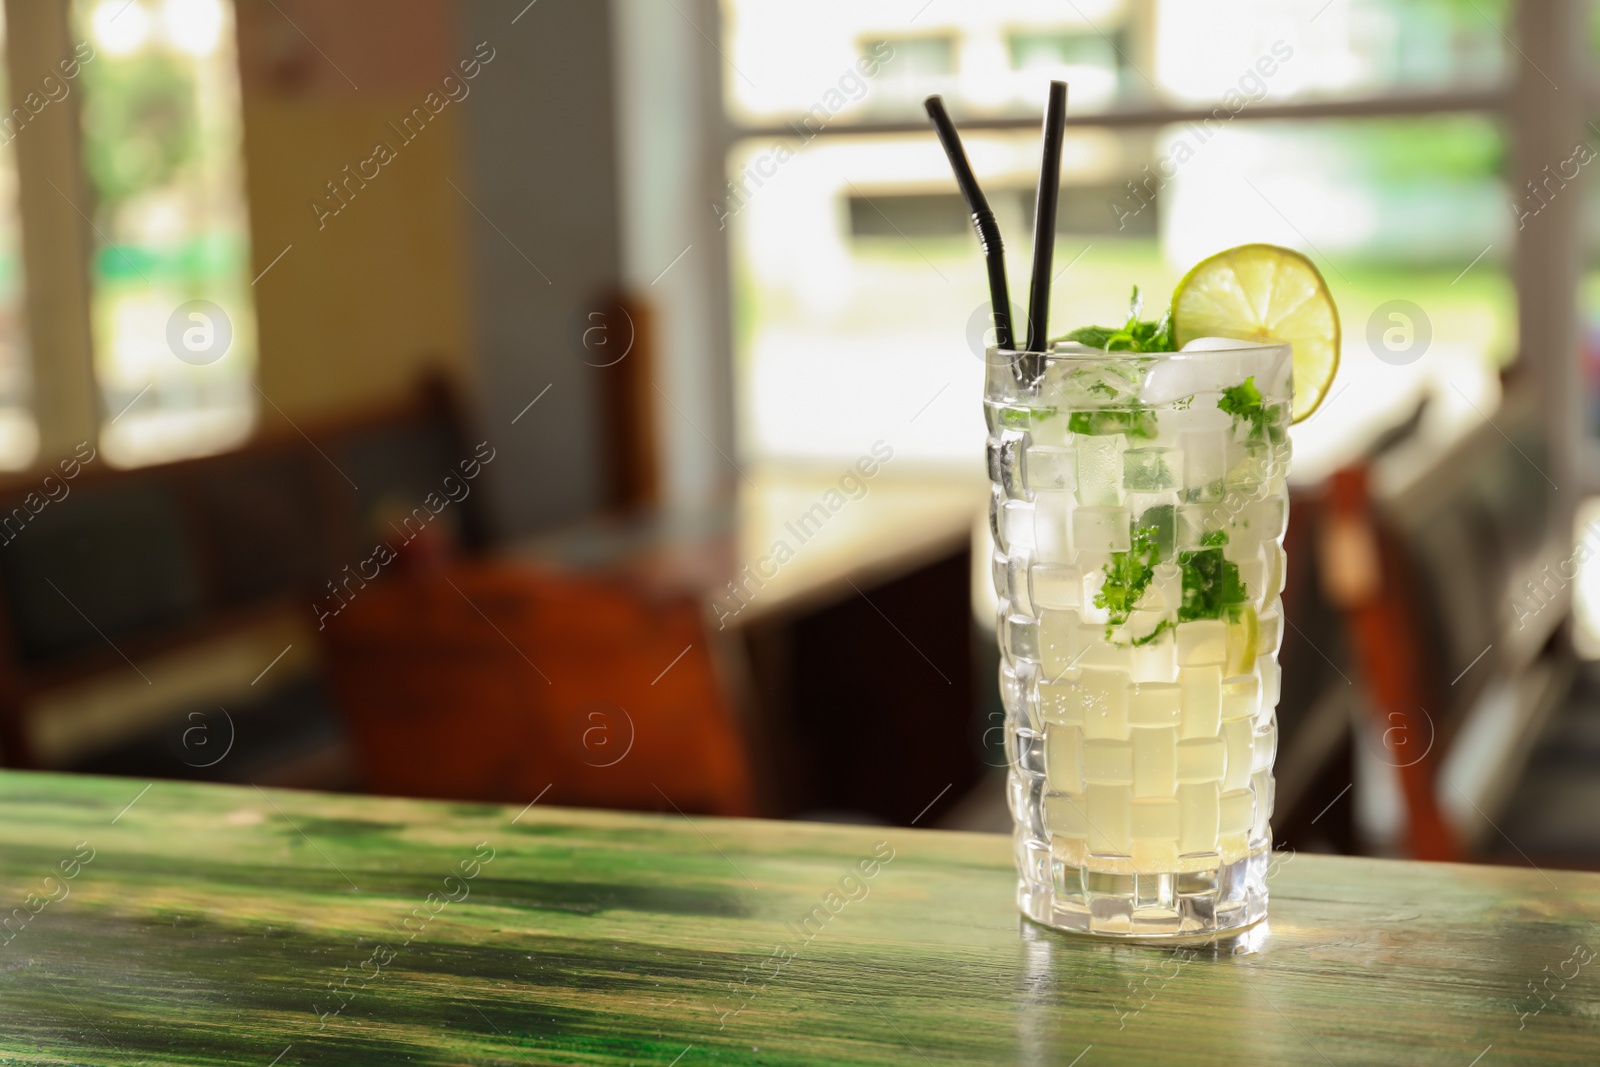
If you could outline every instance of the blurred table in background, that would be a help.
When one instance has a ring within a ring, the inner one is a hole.
[[[974,526],[987,513],[988,487],[980,478],[880,476],[863,481],[853,497],[840,490],[838,476],[808,471],[753,471],[734,501],[683,514],[658,513],[627,519],[598,520],[519,544],[499,555],[577,574],[623,577],[645,590],[688,592],[704,598],[722,629],[751,626],[768,617],[798,612],[855,595],[852,585],[863,588],[880,585],[967,549]],[[744,572],[756,573],[741,597],[730,591]],[[829,511],[825,496],[837,492],[837,507]],[[782,542],[790,553],[774,550]],[[827,515],[811,511],[820,505]]]
[[[1270,921],[1225,943],[1154,947],[1084,940],[1031,925],[1016,914],[1009,840],[993,835],[398,800],[194,784],[6,772],[0,775],[0,891],[19,909],[8,925],[0,1015],[0,1059],[91,1064],[533,1063],[843,1065],[941,1063],[1282,1065],[1405,1063],[1590,1065],[1600,1060],[1600,1026],[1591,1008],[1600,874],[1279,854],[1272,867]]]
[[[705,640],[684,651],[713,661],[740,716],[756,770],[758,811],[772,815],[832,815],[905,823],[921,815],[935,799],[954,800],[979,777],[975,722],[979,685],[992,685],[991,678],[974,679],[971,546],[974,527],[984,521],[988,490],[980,479],[930,478],[846,469],[838,472],[751,471],[735,502],[685,515],[660,514],[591,523],[501,551],[499,560],[624,589],[648,602],[685,598],[704,606]]]

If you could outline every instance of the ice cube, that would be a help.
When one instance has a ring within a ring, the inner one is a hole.
[[[1267,564],[1263,552],[1258,548],[1243,558],[1225,549],[1228,556],[1238,567],[1240,581],[1243,586],[1250,601],[1258,607],[1264,606],[1268,595],[1266,590],[1267,576]]]
[[[1256,385],[1265,398],[1289,397],[1292,366],[1292,351],[1288,346],[1276,345],[1253,346],[1242,342],[1234,341],[1228,343],[1238,351],[1238,358],[1243,374],[1253,377]]]
[[[1048,367],[1040,391],[1042,401],[1070,409],[1097,408],[1131,403],[1139,398],[1151,360],[1119,355],[1105,358],[1080,358],[1052,361]]]
[[[1106,639],[1106,628],[1103,624],[1085,623],[1080,626],[1080,639],[1083,651],[1078,666],[1098,671],[1119,673],[1125,682],[1131,681],[1134,648],[1127,645],[1119,645]]]
[[[992,435],[997,435],[1007,429],[1027,429],[1030,421],[1030,413],[1026,408],[986,400],[984,405],[987,430]]]
[[[1154,610],[1174,612],[1182,605],[1182,571],[1175,563],[1166,562],[1156,566],[1153,570],[1152,582],[1141,604]]]
[[[1223,499],[1227,469],[1224,432],[1219,430],[1183,432],[1179,439],[1184,458],[1184,478],[1185,498],[1192,502],[1216,501]]]
[[[1036,491],[1075,491],[1077,483],[1076,451],[1070,448],[1035,444],[1027,450],[1025,467],[1028,487]]]
[[[1081,607],[1083,591],[1081,571],[1076,567],[1047,563],[1034,563],[1030,570],[1030,600],[1036,608],[1067,609],[1075,610]]]
[[[1127,551],[1130,547],[1130,535],[1131,517],[1127,509],[1120,507],[1080,507],[1072,515],[1072,541],[1081,551],[1094,553]]]
[[[1169,490],[1157,493],[1129,493],[1126,498],[1126,509],[1133,518],[1134,528],[1147,536],[1153,535],[1160,559],[1172,559],[1175,546],[1177,497],[1175,492]]]
[[[999,673],[999,687],[1003,705],[1010,720],[1014,722],[1028,721],[1030,714],[1032,684],[1037,675],[1037,666],[1029,664],[1013,665],[1002,663]]]
[[[1227,513],[1223,504],[1186,504],[1178,507],[1176,517],[1176,546],[1179,551],[1193,551],[1207,546],[1206,539],[1225,525]]]
[[[1257,498],[1265,494],[1265,487],[1275,475],[1271,448],[1267,445],[1256,441],[1240,441],[1236,439],[1229,439],[1225,447],[1227,470],[1225,478],[1226,489],[1249,498]]]
[[[1084,553],[1079,555],[1078,566],[1083,578],[1083,590],[1080,609],[1083,622],[1104,625],[1108,620],[1107,609],[1096,604],[1096,600],[1103,588],[1106,578],[1106,567],[1111,558],[1109,553]]]
[[[1000,535],[997,539],[997,545],[1009,553],[1032,548],[1035,542],[1033,504],[1021,501],[1008,501],[1000,506]]]
[[[1168,612],[1146,608],[1139,608],[1131,612],[1127,623],[1118,629],[1122,631],[1115,636],[1117,640],[1131,642],[1137,640],[1152,643],[1159,639],[1149,636],[1161,630],[1164,637],[1167,629],[1162,625],[1169,621],[1170,616]]]
[[[1140,396],[1141,402],[1152,405],[1169,405],[1209,392],[1219,392],[1241,380],[1238,358],[1230,354],[1218,355],[1170,356],[1157,361],[1146,376]],[[1193,408],[1204,410],[1197,400]]]
[[[1283,496],[1270,496],[1264,499],[1253,501],[1246,505],[1235,525],[1249,528],[1255,540],[1276,540],[1283,537],[1287,530],[1288,502]]]
[[[1009,580],[1008,576],[1009,558],[1004,552],[995,551],[991,558],[991,575],[996,596],[1002,600],[1007,600],[1009,593]]]
[[[1140,447],[1127,449],[1122,455],[1123,469],[1123,488],[1130,492],[1152,492],[1177,489],[1184,484],[1183,453],[1171,448],[1157,447]]]
[[[1175,681],[1177,677],[1177,668],[1174,637],[1172,631],[1163,628],[1157,636],[1133,647],[1131,679],[1136,683],[1166,683]],[[1133,612],[1141,627],[1140,635],[1147,637],[1169,619],[1160,612]],[[1153,624],[1149,622],[1152,618],[1157,621]]]
[[[1024,551],[1007,558],[1006,567],[1007,571],[1005,592],[1001,594],[1006,598],[1013,610],[1025,614],[1036,614],[1030,597],[1029,581],[1030,555]]]
[[[1100,436],[1080,435],[1075,440],[1077,487],[1077,496],[1080,503],[1087,505],[1118,505],[1123,500],[1123,482],[1122,455],[1127,447],[1125,437],[1119,433]]]
[[[1033,507],[1033,542],[1035,558],[1042,562],[1068,564],[1075,560],[1075,552],[1071,529],[1074,522],[1075,500],[1071,493],[1056,491],[1035,493]]]
[[[1066,412],[1053,408],[1033,408],[1029,422],[1030,434],[1035,443],[1048,446],[1063,446],[1069,443],[1072,436],[1069,427],[1069,417]]]
[[[1039,658],[1039,640],[1038,621],[1030,615],[1013,614],[1007,620],[1004,648],[1009,661],[1014,662],[1023,661],[1036,662]]]
[[[1236,350],[1247,346],[1251,343],[1229,338],[1207,336],[1192,339],[1181,347],[1180,351],[1187,352]]]
[[[1026,500],[1030,498],[1029,490],[1024,478],[1024,455],[1031,442],[1029,435],[1024,431],[1006,430],[997,438],[991,438],[989,444],[989,464],[991,481],[1000,484],[1009,499]]]

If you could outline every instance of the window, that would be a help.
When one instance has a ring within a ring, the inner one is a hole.
[[[22,269],[16,157],[13,145],[32,117],[22,100],[14,105],[22,109],[20,115],[13,111],[13,102],[5,99],[6,73],[4,64],[0,62],[0,94],[5,116],[0,125],[0,470],[24,469],[33,461],[38,445],[38,431],[30,408],[31,360],[24,310],[24,274]],[[4,12],[0,9],[0,55],[4,50]]]
[[[1319,265],[1339,304],[1344,327],[1343,370],[1323,411],[1296,430],[1297,473],[1312,479],[1407,413],[1426,394],[1464,418],[1499,402],[1499,368],[1516,356],[1517,312],[1511,275],[1516,221],[1509,207],[1506,99],[1509,5],[1491,2],[1338,0],[1331,5],[1229,0],[1100,1],[1059,7],[1021,0],[926,6],[909,29],[904,4],[828,4],[826,19],[748,0],[724,0],[730,64],[725,81],[728,112],[738,131],[727,165],[739,195],[730,219],[740,453],[755,461],[808,462],[851,456],[892,428],[897,458],[974,471],[981,461],[980,356],[988,300],[979,252],[941,151],[923,124],[922,97],[944,93],[1005,235],[1013,301],[1025,302],[1043,84],[1054,76],[1069,81],[1069,115],[1099,123],[1068,127],[1051,318],[1054,332],[1124,317],[1131,283],[1161,301],[1194,261],[1228,246],[1260,239],[1301,249]],[[1381,339],[1390,325],[1428,339],[1422,359],[1386,358],[1368,342],[1374,321]],[[810,114],[804,138],[783,123]],[[847,80],[853,92],[827,97]]]
[[[242,168],[240,95],[232,5],[228,0],[73,0],[75,31],[94,45],[96,55],[82,69],[82,158],[92,203],[80,206],[91,220],[90,313],[95,372],[105,414],[100,443],[111,463],[132,466],[218,451],[243,441],[253,425],[256,333],[249,275],[250,250]]]

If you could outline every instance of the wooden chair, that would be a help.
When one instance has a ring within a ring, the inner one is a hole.
[[[1535,407],[1513,393],[1498,413],[1440,453],[1436,446],[1398,439],[1332,477],[1323,503],[1319,551],[1325,596],[1340,612],[1370,719],[1369,736],[1381,738],[1379,760],[1396,770],[1405,808],[1405,849],[1414,859],[1463,859],[1494,830],[1493,812],[1509,795],[1550,711],[1562,699],[1572,674],[1571,652],[1555,636],[1567,612],[1563,595],[1529,618],[1516,609],[1524,579],[1542,579],[1541,567],[1572,556],[1571,530],[1541,469],[1550,465]]]
[[[743,742],[718,677],[698,600],[650,599],[621,584],[547,574],[521,564],[462,562],[426,566],[360,590],[323,632],[335,698],[347,718],[366,785],[375,792],[524,803],[538,797],[556,804],[741,815],[752,813],[750,778]]]

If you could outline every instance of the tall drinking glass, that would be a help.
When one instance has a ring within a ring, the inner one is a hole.
[[[1035,921],[1066,930],[1122,937],[1210,936],[1247,927],[1266,916],[1281,637],[1292,363],[1290,346],[1228,341],[1206,350],[1156,354],[1106,353],[1069,344],[1032,356],[990,349],[985,401],[1001,667],[1020,909]]]

